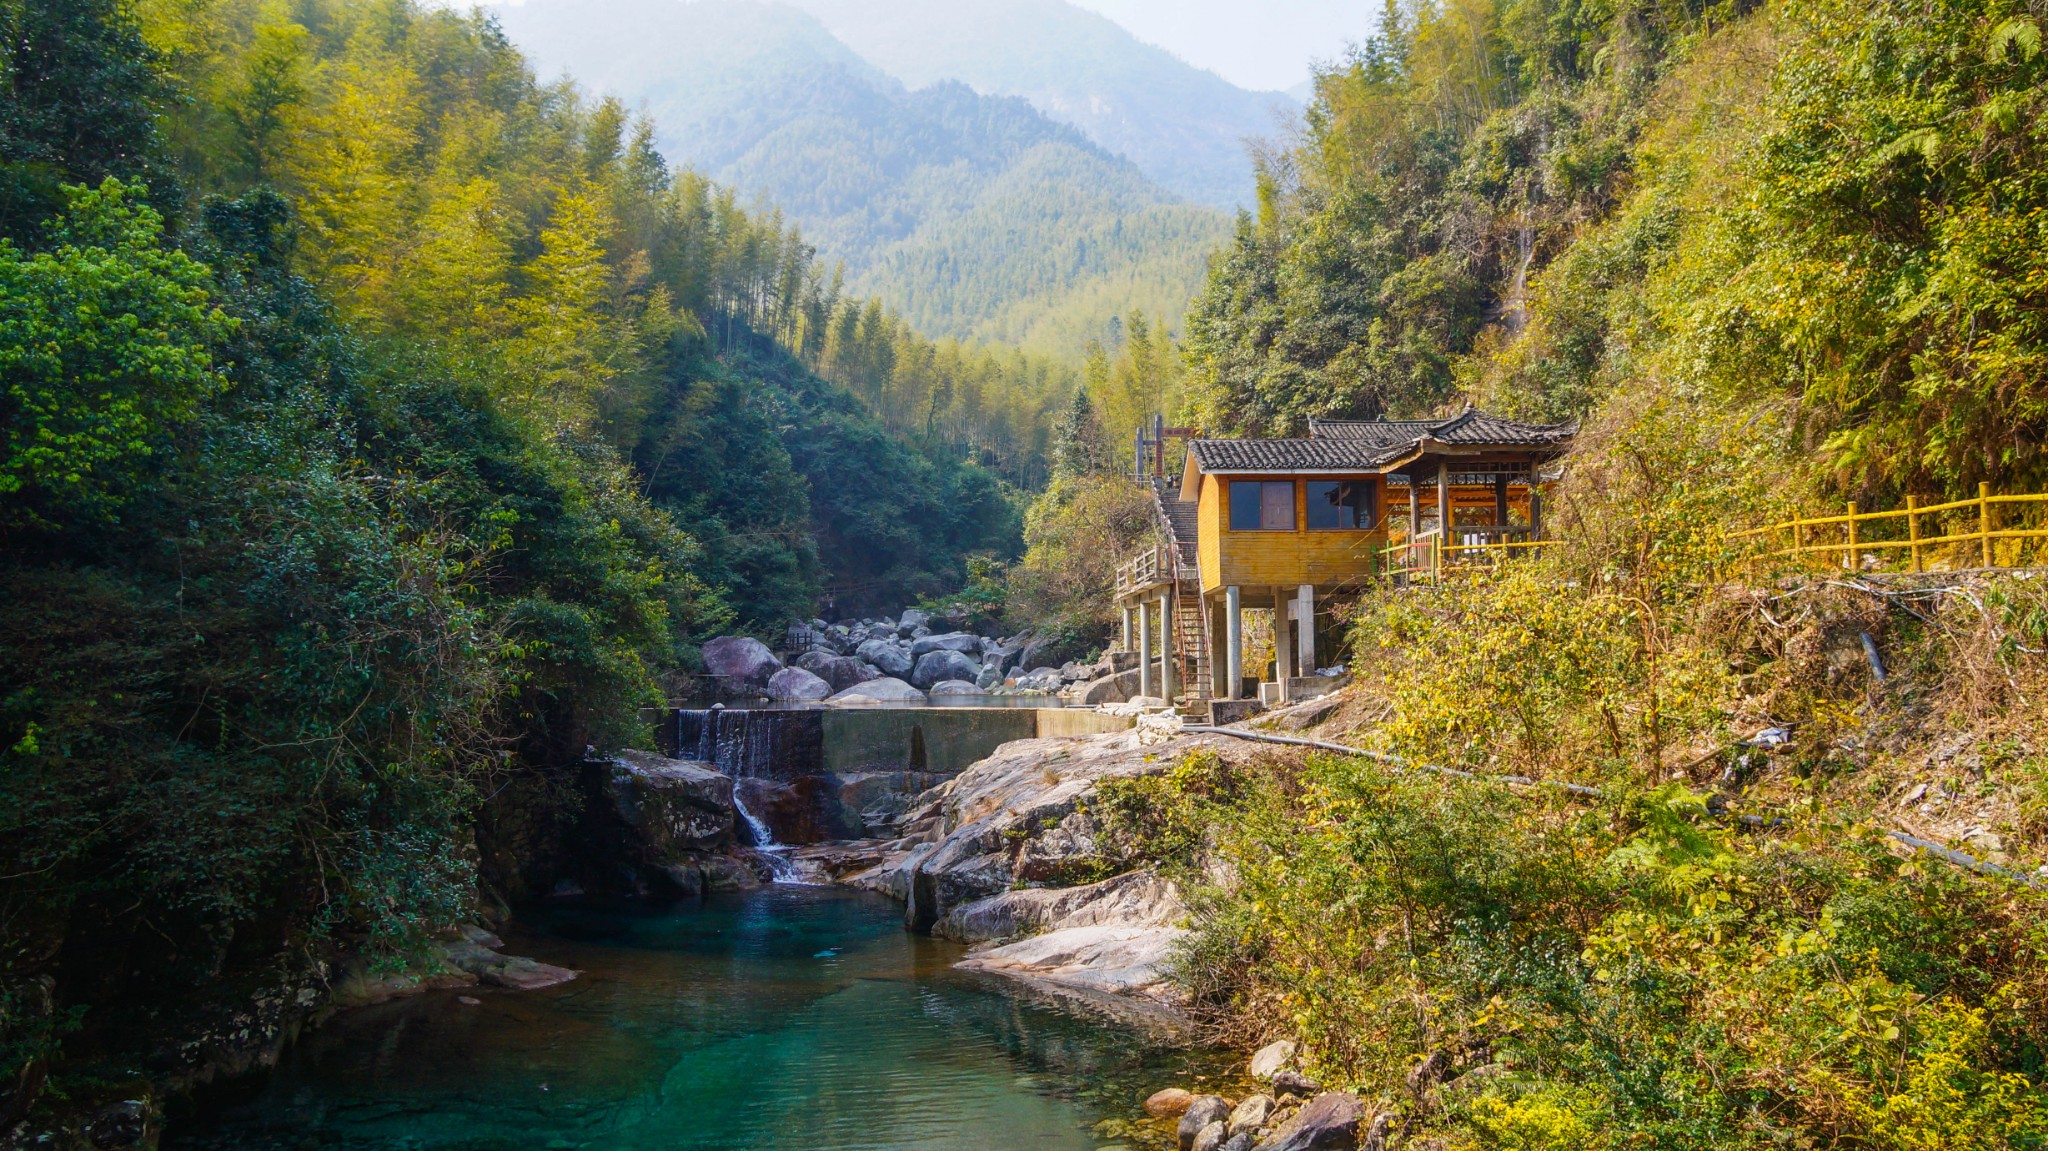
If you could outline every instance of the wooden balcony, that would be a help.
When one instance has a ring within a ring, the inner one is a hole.
[[[1115,596],[1120,601],[1176,582],[1179,577],[1178,565],[1171,550],[1163,545],[1146,549],[1117,568]]]

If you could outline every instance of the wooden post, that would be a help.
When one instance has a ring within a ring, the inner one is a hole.
[[[1981,482],[1979,486],[1981,557],[1983,567],[1988,569],[1994,566],[1994,554],[1991,515],[1991,492],[1989,482]]]
[[[1506,473],[1499,473],[1494,476],[1495,496],[1495,527],[1502,529],[1508,528],[1510,519],[1509,496],[1509,478]],[[1500,538],[1504,541],[1506,537],[1503,533]]]
[[[1139,696],[1153,696],[1151,617],[1149,606],[1140,600],[1135,606],[1138,616],[1139,656]]]
[[[1910,545],[1909,552],[1909,571],[1916,573],[1923,571],[1920,542],[1921,535],[1918,521],[1918,500],[1916,496],[1908,494],[1906,503]]]
[[[1314,674],[1316,663],[1315,608],[1315,589],[1310,583],[1299,586],[1297,602],[1298,607],[1297,634],[1300,674],[1305,676]]]
[[[1226,654],[1227,688],[1225,699],[1237,699],[1243,682],[1242,667],[1242,604],[1241,587],[1231,586],[1226,589]]]
[[[1437,476],[1437,493],[1438,537],[1440,542],[1448,539],[1452,520],[1452,510],[1449,460],[1440,460]]]
[[[1161,664],[1160,681],[1160,697],[1170,705],[1174,703],[1176,682],[1174,634],[1174,623],[1172,613],[1172,593],[1170,589],[1162,589],[1158,601],[1161,628],[1160,637]]]
[[[1412,566],[1412,550],[1414,542],[1421,533],[1419,478],[1411,468],[1409,476],[1409,518],[1408,539],[1411,546],[1411,559],[1408,566]]]
[[[1844,564],[1845,570],[1854,573],[1858,568],[1859,533],[1857,519],[1857,504],[1852,501],[1847,506],[1847,536],[1848,548]]]

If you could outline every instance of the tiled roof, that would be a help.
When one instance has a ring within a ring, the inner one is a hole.
[[[1373,468],[1405,451],[1407,444],[1379,445],[1357,439],[1288,439],[1194,440],[1187,446],[1203,472],[1241,472],[1322,470],[1341,471]]]
[[[1575,424],[1529,424],[1496,416],[1469,407],[1457,416],[1437,421],[1398,420],[1382,421],[1311,420],[1311,438],[1351,440],[1380,445],[1411,444],[1424,435],[1441,442],[1468,445],[1518,446],[1560,444],[1569,440],[1578,431]]]

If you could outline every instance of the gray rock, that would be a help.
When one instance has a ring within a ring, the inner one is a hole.
[[[763,686],[782,666],[769,649],[759,641],[748,637],[727,636],[710,640],[703,646],[702,653],[706,670],[711,674],[756,687]]]
[[[944,696],[979,696],[988,694],[985,690],[974,682],[966,680],[945,680],[933,685],[928,694],[934,698]]]
[[[1227,1100],[1218,1095],[1204,1095],[1196,1098],[1183,1115],[1177,1129],[1178,1144],[1182,1151],[1192,1151],[1196,1140],[1210,1125],[1225,1125],[1231,1109]],[[1219,1131],[1216,1142],[1221,1143],[1224,1132]]]
[[[833,695],[832,685],[818,675],[799,667],[789,667],[776,672],[769,680],[764,690],[773,699],[788,701],[821,701]]]
[[[682,853],[714,849],[731,843],[734,826],[733,781],[706,764],[668,758],[637,751],[625,751],[613,759],[609,793],[622,821],[633,832],[649,863],[661,864]]]
[[[1219,1147],[1217,1151],[1253,1151],[1257,1139],[1252,1132],[1247,1131],[1233,1135]]]
[[[1271,1097],[1261,1094],[1254,1094],[1241,1101],[1233,1110],[1228,1120],[1228,1132],[1234,1136],[1242,1133],[1253,1132],[1267,1125],[1276,1104]]]
[[[984,691],[1000,685],[1002,681],[1001,673],[997,668],[985,665],[975,680],[976,686]]]
[[[981,639],[969,632],[955,632],[940,635],[932,635],[917,639],[911,644],[910,655],[915,659],[934,651],[950,651],[979,656]]]
[[[918,658],[911,676],[912,685],[921,688],[929,688],[933,685],[948,680],[961,680],[972,683],[980,671],[979,663],[961,652],[946,650],[929,651]]]
[[[1297,1052],[1297,1044],[1288,1040],[1281,1040],[1263,1047],[1251,1057],[1247,1070],[1251,1078],[1261,1081],[1270,1081],[1276,1073],[1290,1066]]]
[[[883,672],[858,658],[813,652],[807,654],[797,661],[797,666],[818,676],[829,684],[835,692],[882,677]]]
[[[1050,668],[1039,668],[1017,677],[1013,684],[1019,691],[1050,693],[1061,689],[1063,682],[1057,670]]]
[[[907,650],[892,640],[871,639],[861,643],[854,654],[887,675],[902,678],[910,673],[914,663]]]
[[[1134,669],[1105,676],[1080,685],[1073,702],[1087,705],[1126,702],[1135,697],[1139,690],[1139,673]]]
[[[1364,1106],[1358,1097],[1347,1092],[1328,1092],[1315,1097],[1265,1141],[1257,1145],[1258,1151],[1359,1151],[1361,1131],[1365,1120]]]
[[[886,677],[865,682],[833,695],[827,702],[834,704],[862,704],[884,702],[924,702],[924,694],[900,679]]]
[[[1276,1071],[1270,1078],[1275,1095],[1290,1094],[1305,1098],[1318,1094],[1321,1090],[1321,1084],[1301,1073],[1290,1069]]]
[[[896,621],[899,629],[907,631],[926,626],[930,621],[929,614],[916,609],[906,609]]]
[[[1190,1151],[1218,1151],[1228,1137],[1225,1123],[1218,1121],[1209,1123],[1198,1132],[1190,1145]]]

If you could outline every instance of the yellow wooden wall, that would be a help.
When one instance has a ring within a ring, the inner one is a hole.
[[[1373,572],[1373,549],[1384,546],[1385,531],[1306,531],[1305,483],[1314,479],[1357,481],[1357,476],[1289,477],[1232,476],[1228,479],[1252,482],[1292,480],[1295,484],[1296,530],[1289,532],[1268,531],[1228,532],[1227,497],[1224,478],[1205,474],[1201,479],[1198,508],[1199,536],[1198,559],[1205,593],[1229,586],[1297,586],[1304,583],[1327,587],[1356,580]],[[1383,487],[1377,505],[1383,518],[1387,510]]]

